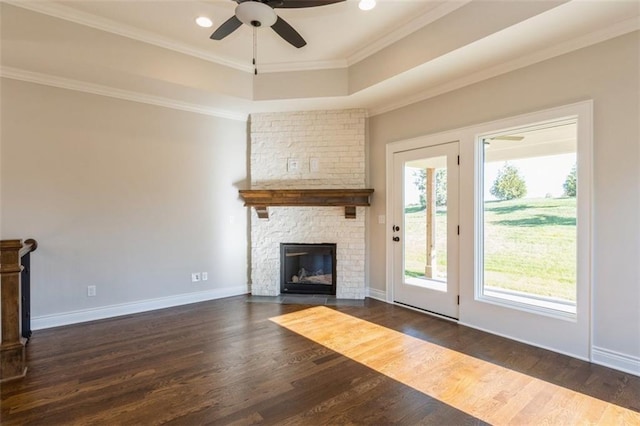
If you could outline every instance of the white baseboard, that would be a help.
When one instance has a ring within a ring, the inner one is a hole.
[[[379,300],[385,302],[387,302],[386,297],[386,293],[385,291],[369,288],[367,290],[367,297],[368,297]]]
[[[250,293],[247,286],[232,287],[189,293],[166,297],[108,306],[41,316],[32,318],[31,323],[32,330],[38,330],[102,319],[183,305]]]
[[[592,363],[597,364],[625,372],[633,375],[640,376],[640,358],[594,346],[592,348]]]

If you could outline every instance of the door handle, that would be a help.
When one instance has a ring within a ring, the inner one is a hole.
[[[394,236],[396,237],[393,237],[393,241],[397,242],[401,240],[400,239],[398,236]]]

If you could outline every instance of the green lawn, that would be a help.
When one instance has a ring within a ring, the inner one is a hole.
[[[415,277],[423,277],[425,272],[426,246],[426,235],[425,210],[414,207],[409,207],[405,209],[405,224],[407,231],[405,235],[405,245],[407,249],[405,259],[405,275]],[[441,207],[437,209],[436,216],[436,258],[437,270],[436,274],[433,278],[446,280],[446,234],[439,230],[446,230],[446,209]]]
[[[575,301],[576,271],[576,198],[552,198],[485,202],[485,245],[484,249],[485,263],[485,285]],[[415,211],[406,214],[406,274],[410,276],[424,276],[425,254],[425,211]],[[440,270],[445,271],[445,237],[442,233],[436,237],[437,263]],[[439,210],[436,217],[436,229],[444,229],[446,216],[444,210]]]

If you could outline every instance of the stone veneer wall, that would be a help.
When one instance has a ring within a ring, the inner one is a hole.
[[[337,110],[282,113],[268,113],[252,114],[250,122],[251,144],[251,189],[260,189],[365,188],[365,110]],[[365,298],[365,207],[357,207],[357,219],[345,219],[344,207],[269,207],[269,220],[259,219],[253,208],[251,215],[252,295],[278,295],[280,291],[280,243],[337,243],[337,298],[361,299]],[[289,158],[298,161],[298,171],[288,171]],[[310,172],[310,161],[314,157],[319,163],[318,171]]]

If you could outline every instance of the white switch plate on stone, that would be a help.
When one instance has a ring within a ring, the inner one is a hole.
[[[319,159],[317,158],[311,158],[310,161],[310,171],[313,172],[318,172],[319,170]]]
[[[287,168],[289,172],[297,172],[299,169],[299,164],[298,160],[293,158],[289,158],[287,164]]]

